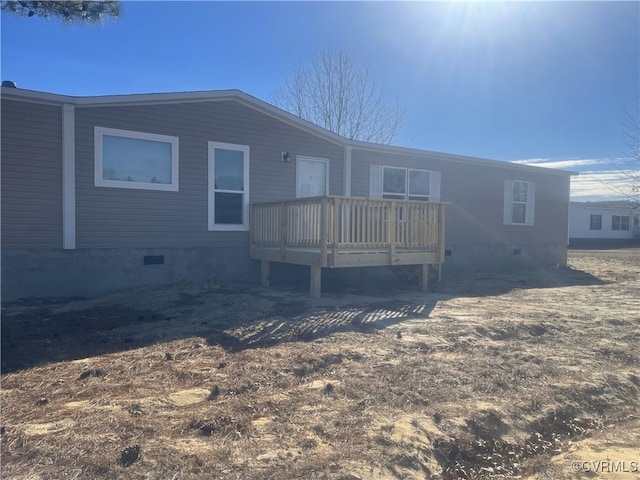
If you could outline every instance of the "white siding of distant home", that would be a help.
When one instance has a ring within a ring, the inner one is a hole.
[[[614,209],[603,207],[570,204],[569,227],[569,238],[612,239],[631,239],[633,234],[633,219],[634,213],[629,209]],[[629,230],[612,230],[612,217],[615,215],[629,217]],[[601,230],[591,230],[591,215],[602,215]]]

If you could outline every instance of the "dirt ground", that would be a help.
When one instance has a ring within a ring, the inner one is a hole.
[[[99,297],[5,303],[2,310],[1,447],[3,479],[425,479],[474,479],[523,478],[529,479],[640,478],[640,253],[639,249],[596,251],[570,251],[570,269],[534,269],[513,274],[475,274],[447,276],[434,293],[422,294],[414,285],[369,286],[312,300],[300,291],[206,284],[190,284],[132,289]]]

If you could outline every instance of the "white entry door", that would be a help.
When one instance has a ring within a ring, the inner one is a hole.
[[[325,159],[297,156],[297,190],[296,194],[297,198],[323,196],[328,195],[329,191],[328,187],[329,167],[329,161]]]

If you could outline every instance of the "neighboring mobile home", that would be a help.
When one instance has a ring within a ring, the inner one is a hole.
[[[2,297],[81,295],[144,284],[211,279],[227,282],[255,282],[262,266],[262,281],[267,284],[270,261],[310,265],[317,294],[322,267],[420,264],[425,281],[430,265],[446,270],[565,265],[566,259],[570,172],[400,147],[371,144],[345,139],[237,90],[88,97],[76,97],[3,87],[1,92],[2,216]]]
[[[570,202],[569,231],[570,247],[577,247],[619,246],[637,244],[640,236],[640,207],[628,201],[605,201],[601,202]]]

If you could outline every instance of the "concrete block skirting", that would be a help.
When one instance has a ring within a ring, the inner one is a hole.
[[[567,246],[560,244],[496,244],[490,245],[448,244],[445,248],[445,261],[443,265],[444,276],[447,272],[470,271],[477,271],[498,272],[504,270],[525,269],[535,267],[544,267],[567,266]]]
[[[36,298],[91,295],[119,289],[152,284],[167,284],[183,281],[199,281],[212,280],[224,283],[256,283],[259,277],[259,263],[250,260],[247,246],[210,248],[130,249],[28,250],[2,251],[2,301],[32,297]]]
[[[640,247],[640,237],[624,239],[610,239],[588,238],[571,238],[569,242],[569,248],[574,249],[604,249],[627,248],[636,248]]]
[[[222,283],[252,283],[257,285],[260,281],[260,262],[249,258],[248,245],[235,247],[150,249],[17,250],[2,252],[2,301],[31,297],[35,298],[91,295],[131,287],[154,284],[169,284],[181,281],[204,281],[211,280]],[[536,245],[447,245],[443,274],[446,278],[447,272],[473,271],[493,272],[503,270],[526,269],[538,266],[565,266],[567,258],[566,246],[550,244]],[[309,282],[309,267],[273,263],[271,273],[279,281],[299,277],[301,282]],[[360,274],[358,269],[326,269],[327,281],[347,279]]]

